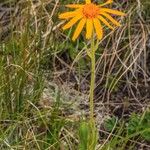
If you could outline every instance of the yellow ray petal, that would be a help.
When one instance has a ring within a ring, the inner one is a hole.
[[[106,19],[99,15],[98,18],[99,19],[107,26],[111,29],[113,30],[114,28],[108,23]]]
[[[78,37],[82,30],[86,22],[86,19],[84,18],[82,19],[81,19],[77,26],[77,27],[72,38],[73,41],[75,41]]]
[[[123,16],[126,14],[120,11],[115,10],[106,8],[101,8],[100,11],[105,12],[112,14]]]
[[[87,39],[91,38],[93,30],[93,20],[91,19],[87,19],[86,26],[86,37]]]
[[[117,26],[121,26],[121,24],[114,19],[108,14],[103,12],[101,12],[101,15],[105,16],[105,17],[111,21],[111,22]]]
[[[82,15],[78,14],[78,15],[71,19],[63,28],[63,30],[65,30],[69,28],[75,24],[78,20],[82,18]]]
[[[86,4],[87,4],[91,3],[91,0],[86,0]]]
[[[103,35],[103,32],[102,27],[99,20],[96,18],[94,19],[93,20],[93,21],[96,32],[98,39],[102,39]]]
[[[98,6],[103,6],[107,5],[114,2],[112,1],[114,0],[106,0],[108,1]]]
[[[79,13],[79,9],[77,10],[69,12],[66,12],[59,15],[59,18],[62,19],[66,19],[74,17],[78,14],[76,13]]]
[[[77,4],[69,4],[64,6],[67,6],[65,7],[72,8],[81,8],[85,5]]]

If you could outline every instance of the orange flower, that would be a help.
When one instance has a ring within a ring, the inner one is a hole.
[[[113,26],[109,24],[107,20],[111,21],[114,25],[119,26],[120,26],[120,23],[118,22],[113,18],[112,18],[110,14],[118,15],[122,16],[126,15],[124,13],[116,10],[106,8],[102,7],[113,2],[113,0],[106,0],[108,1],[100,5],[97,5],[91,2],[91,0],[86,0],[86,3],[84,4],[72,4],[66,5],[66,7],[75,9],[74,11],[66,12],[59,15],[59,18],[62,19],[70,19],[70,20],[67,24],[63,26],[63,30],[65,30],[72,27],[72,26],[78,22],[78,24],[73,35],[72,39],[73,41],[77,39],[82,30],[83,30],[84,26],[86,26],[86,39],[90,39],[92,35],[92,33],[96,32],[98,39],[102,39],[103,35],[103,29],[101,23],[101,22],[107,26],[111,29],[115,29],[114,28]]]

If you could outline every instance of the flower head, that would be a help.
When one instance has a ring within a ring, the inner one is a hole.
[[[65,30],[72,27],[74,24],[78,23],[72,38],[73,41],[77,39],[84,27],[85,25],[86,27],[86,38],[89,39],[90,39],[95,30],[98,39],[102,39],[103,35],[103,32],[102,23],[109,27],[110,29],[114,29],[114,27],[113,26],[109,24],[108,20],[111,21],[112,24],[118,26],[120,26],[120,23],[115,20],[110,14],[122,16],[126,15],[122,12],[115,10],[102,7],[113,2],[113,0],[106,0],[108,1],[100,5],[97,5],[91,2],[91,0],[86,0],[86,3],[84,4],[72,4],[66,5],[66,7],[75,9],[74,11],[66,12],[59,15],[59,18],[62,19],[69,19],[69,22],[65,25],[63,27],[64,31]]]

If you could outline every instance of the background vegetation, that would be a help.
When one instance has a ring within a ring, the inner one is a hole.
[[[70,36],[73,30],[62,32],[61,25],[64,23],[58,19],[58,14],[65,9],[64,4],[72,3],[72,0],[0,0],[0,96],[0,149],[5,150],[28,150],[32,149],[39,150],[77,150],[83,139],[80,134],[79,127],[80,122],[86,118],[89,112],[88,103],[88,95],[90,76],[90,59],[86,56],[84,38],[82,35],[75,43],[71,41]],[[146,150],[150,149],[150,113],[149,109],[150,105],[150,44],[150,0],[115,0],[112,6],[115,9],[119,9],[127,14],[126,18],[120,18],[122,26],[114,31],[107,30],[104,38],[99,44],[99,49],[96,55],[97,59],[95,99],[95,116],[97,120],[97,126],[99,133],[99,144],[96,149],[109,150],[137,150]],[[95,0],[98,4],[103,1]]]

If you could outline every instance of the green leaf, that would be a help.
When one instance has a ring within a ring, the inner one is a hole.
[[[81,122],[79,129],[79,140],[80,138],[79,150],[87,150],[88,142],[89,131],[89,127],[88,123],[84,122]]]
[[[113,117],[105,121],[104,126],[105,129],[110,132],[111,131],[112,131],[117,121],[117,118],[113,116]]]

